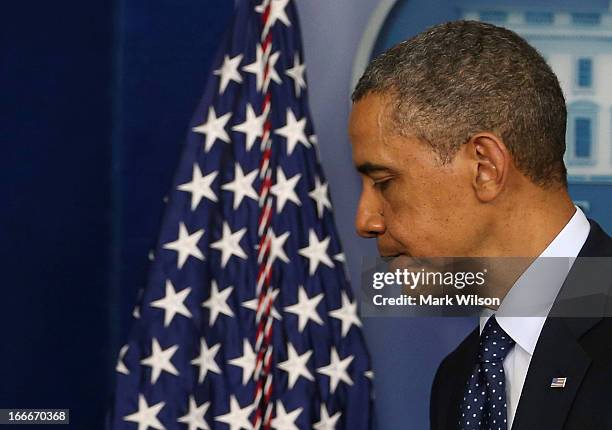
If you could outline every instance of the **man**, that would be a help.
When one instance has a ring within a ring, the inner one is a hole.
[[[438,25],[396,46],[371,62],[355,89],[349,128],[355,165],[361,175],[363,188],[356,216],[356,228],[361,237],[376,238],[381,256],[563,257],[612,256],[612,241],[595,222],[589,221],[568,195],[564,162],[566,115],[565,101],[556,76],[536,50],[512,31],[483,23],[461,21]],[[510,295],[529,300],[529,294],[538,288],[553,309],[564,279],[548,285],[514,284],[498,309],[483,313],[480,325],[440,364],[431,393],[431,429],[612,429],[612,322],[600,308],[588,308],[583,318],[556,317],[526,318],[503,317],[500,312]],[[611,278],[594,280],[609,292]]]

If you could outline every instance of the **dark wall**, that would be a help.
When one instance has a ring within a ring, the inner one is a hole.
[[[92,0],[84,3],[70,0],[61,2],[14,2],[3,6],[0,22],[0,170],[2,203],[0,217],[2,296],[0,303],[0,408],[71,408],[71,428],[101,429],[112,390],[116,352],[126,333],[137,290],[145,284],[148,248],[155,242],[163,201],[192,112],[199,98],[214,49],[234,6],[227,0],[186,0],[153,2],[141,0]]]
[[[0,214],[2,282],[0,374],[0,407],[71,408],[76,428],[104,416],[99,394],[107,390],[109,377],[108,296],[109,241],[111,220],[110,161],[113,5],[109,1],[67,2],[12,2],[3,6],[0,44],[0,171],[3,202]]]

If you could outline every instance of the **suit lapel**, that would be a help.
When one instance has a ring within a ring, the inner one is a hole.
[[[478,326],[468,337],[457,355],[449,376],[449,386],[448,405],[446,408],[446,425],[443,427],[449,430],[456,430],[458,423],[460,407],[464,395],[468,380],[475,365],[479,342],[479,331]]]
[[[536,428],[545,428],[549,430],[558,430],[562,429],[572,403],[584,376],[590,364],[591,360],[579,344],[576,337],[576,331],[582,331],[589,328],[600,319],[583,319],[575,321],[575,327],[569,327],[574,324],[570,319],[549,318],[546,322],[531,361],[514,420],[512,430],[528,430]],[[557,377],[566,377],[567,381],[564,388],[551,388],[552,379]]]

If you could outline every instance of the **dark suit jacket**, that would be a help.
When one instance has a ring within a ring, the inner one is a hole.
[[[578,306],[589,311],[582,317],[548,317],[543,327],[530,364],[511,430],[612,430],[612,320],[610,310],[610,287],[612,283],[612,267],[608,268],[608,274],[595,273],[586,266],[580,267],[580,257],[612,257],[612,239],[594,222],[590,220],[591,228],[588,237],[560,292],[550,315],[568,315],[562,311],[554,313],[555,309],[566,309]],[[442,361],[435,376],[431,394],[430,415],[431,430],[456,430],[461,399],[469,376],[475,363],[479,340],[478,326],[459,346]],[[606,294],[577,298],[578,302],[573,302],[571,290],[579,287],[590,274],[589,285],[595,284]],[[551,380],[555,377],[567,377],[566,388],[550,388]],[[571,298],[566,300],[559,300],[562,296]]]

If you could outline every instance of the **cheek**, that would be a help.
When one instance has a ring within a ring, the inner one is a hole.
[[[383,194],[385,207],[384,208],[385,219],[389,218],[389,223],[392,225],[420,224],[432,219],[430,218],[440,212],[438,208],[443,200],[437,193],[435,184],[418,181],[407,181],[395,182],[387,192]]]
[[[398,191],[395,189],[391,192],[386,193],[384,200],[384,218],[387,234],[395,241],[406,247],[410,247],[417,243],[422,242],[429,234],[428,230],[432,228],[431,212],[427,204],[413,188],[404,187]]]
[[[469,231],[469,227],[465,222],[466,205],[465,194],[457,184],[443,184],[436,180],[432,180],[425,183],[417,183],[410,188],[405,187],[402,191],[386,196],[384,209],[386,229],[390,239],[400,244],[414,255],[426,256],[449,255],[460,251],[458,240],[462,243],[461,236]]]

